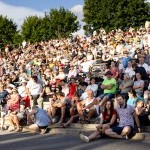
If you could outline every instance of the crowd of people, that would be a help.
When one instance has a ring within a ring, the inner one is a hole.
[[[48,126],[54,123],[58,123],[62,125],[62,127],[67,128],[72,122],[87,123],[93,123],[95,119],[100,121],[95,132],[88,137],[82,134],[80,136],[81,139],[87,142],[98,137],[103,134],[117,138],[128,138],[129,134],[133,132],[135,122],[139,132],[141,132],[141,126],[150,125],[150,84],[149,80],[150,74],[150,29],[141,28],[137,30],[131,27],[128,31],[123,31],[120,29],[106,33],[104,29],[100,29],[99,32],[95,32],[90,36],[76,36],[65,39],[61,39],[46,41],[44,41],[34,44],[24,41],[23,42],[21,47],[11,49],[7,45],[4,51],[1,51],[0,56],[0,96],[1,118],[0,130],[6,130],[5,122],[5,118],[8,117],[10,122],[8,130],[18,132],[21,130],[20,126],[28,125],[30,130],[38,131],[42,134],[45,133]],[[48,107],[45,111],[43,106],[44,102],[50,102]]]

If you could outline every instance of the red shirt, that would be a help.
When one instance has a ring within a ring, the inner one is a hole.
[[[110,123],[111,120],[113,115],[117,115],[117,112],[114,110],[112,110],[109,115],[107,112],[107,111],[102,113],[104,121],[103,119],[103,123]],[[116,122],[115,121],[115,123],[116,123]]]
[[[70,99],[72,99],[72,98],[76,91],[76,84],[72,84],[72,82],[69,86],[69,93],[67,97]]]
[[[113,75],[114,78],[117,74],[118,72],[119,73],[119,70],[118,68],[110,68],[110,70]],[[118,76],[116,77],[117,79],[119,75],[120,74],[118,74]]]

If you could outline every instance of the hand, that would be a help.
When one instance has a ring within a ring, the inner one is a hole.
[[[98,129],[96,130],[100,130],[102,128],[102,124],[101,124],[95,127]]]

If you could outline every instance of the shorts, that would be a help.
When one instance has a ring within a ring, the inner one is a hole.
[[[70,109],[72,106],[72,105],[70,100],[66,100],[66,109]]]
[[[22,113],[18,113],[17,116],[19,119],[20,120],[24,118],[24,115]]]
[[[102,100],[106,95],[109,99],[114,98],[115,94],[109,93],[105,93],[99,96]]]
[[[120,135],[122,132],[124,128],[124,127],[128,127],[127,126],[130,127],[131,131],[130,133],[132,133],[134,129],[132,126],[129,125],[122,127],[116,126],[115,126],[110,129],[114,130],[112,131]]]
[[[39,129],[45,129],[49,126],[39,126],[38,124]]]

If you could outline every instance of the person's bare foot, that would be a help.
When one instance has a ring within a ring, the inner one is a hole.
[[[69,124],[63,124],[63,126],[62,124],[63,128],[68,128],[69,126]]]
[[[18,128],[14,131],[16,132],[20,132],[21,130],[22,129]]]
[[[15,127],[10,127],[9,126],[8,131],[11,132],[15,131]]]
[[[40,134],[45,134],[47,132],[47,128],[43,129],[42,128]]]
[[[64,122],[61,120],[59,120],[58,124],[62,124]]]

